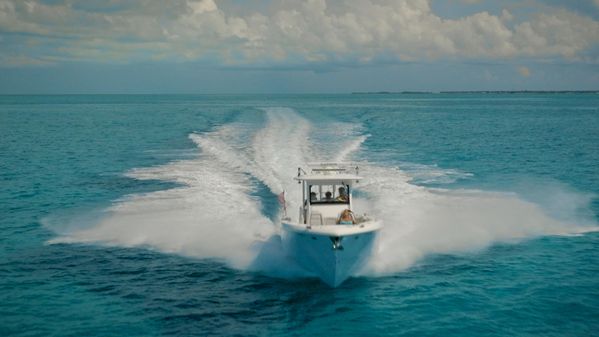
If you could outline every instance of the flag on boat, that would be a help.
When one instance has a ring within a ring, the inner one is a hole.
[[[285,194],[285,190],[278,195],[278,199],[279,203],[283,208],[286,214],[286,205]]]

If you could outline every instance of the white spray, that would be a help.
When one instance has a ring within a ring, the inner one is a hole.
[[[359,151],[367,136],[359,135],[359,126],[344,123],[312,124],[291,110],[284,108],[265,109],[266,122],[263,128],[256,130],[246,125],[233,123],[208,133],[189,135],[201,150],[199,158],[178,161],[155,167],[134,170],[126,175],[136,179],[154,179],[178,182],[182,187],[162,191],[130,196],[116,202],[98,222],[89,228],[71,231],[51,242],[96,242],[110,245],[139,246],[197,257],[223,259],[236,268],[257,268],[281,275],[298,275],[297,268],[284,259],[283,253],[276,244],[277,225],[261,213],[260,200],[251,195],[255,188],[251,178],[261,181],[275,195],[286,189],[291,217],[300,203],[297,185],[292,179],[298,167],[310,161],[329,160],[346,161]],[[354,199],[358,212],[367,212],[380,218],[385,226],[372,258],[363,272],[373,275],[393,273],[409,267],[424,256],[435,253],[451,253],[483,248],[495,242],[512,241],[539,235],[577,233],[597,228],[593,219],[586,226],[549,217],[539,205],[523,200],[513,193],[500,193],[475,190],[453,190],[425,188],[410,183],[411,177],[399,169],[363,162],[360,170],[366,178],[358,187],[367,197]],[[588,199],[572,198],[573,208],[588,207]],[[316,144],[313,139],[328,138],[332,141]],[[435,175],[443,179],[443,170],[435,167]],[[447,175],[455,176],[455,170],[448,170]]]

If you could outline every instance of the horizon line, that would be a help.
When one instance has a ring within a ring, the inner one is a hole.
[[[154,95],[189,96],[193,95],[212,96],[220,95],[224,96],[245,95],[376,95],[415,94],[508,94],[531,93],[547,94],[558,93],[599,93],[599,89],[595,90],[413,90],[391,91],[382,90],[372,91],[329,92],[306,92],[270,93],[266,92],[228,93],[169,93],[165,92],[161,93],[152,92],[142,93],[0,93],[0,96],[95,96],[117,96]]]

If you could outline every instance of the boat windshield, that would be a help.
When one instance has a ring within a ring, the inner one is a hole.
[[[349,186],[344,184],[326,184],[324,185],[310,185],[310,204],[349,204]]]

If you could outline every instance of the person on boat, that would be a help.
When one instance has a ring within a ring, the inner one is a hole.
[[[343,210],[340,216],[338,223],[343,225],[354,224],[355,222],[352,211],[348,209],[344,209],[346,210]]]
[[[317,198],[316,192],[311,192],[310,195],[310,201],[315,201],[319,200]]]
[[[327,201],[331,201],[332,199],[332,193],[329,191],[328,190],[325,194],[325,200]]]
[[[344,202],[348,201],[348,196],[345,188],[343,187],[339,187],[338,191],[339,193],[338,198],[337,196],[336,201],[340,201]]]

